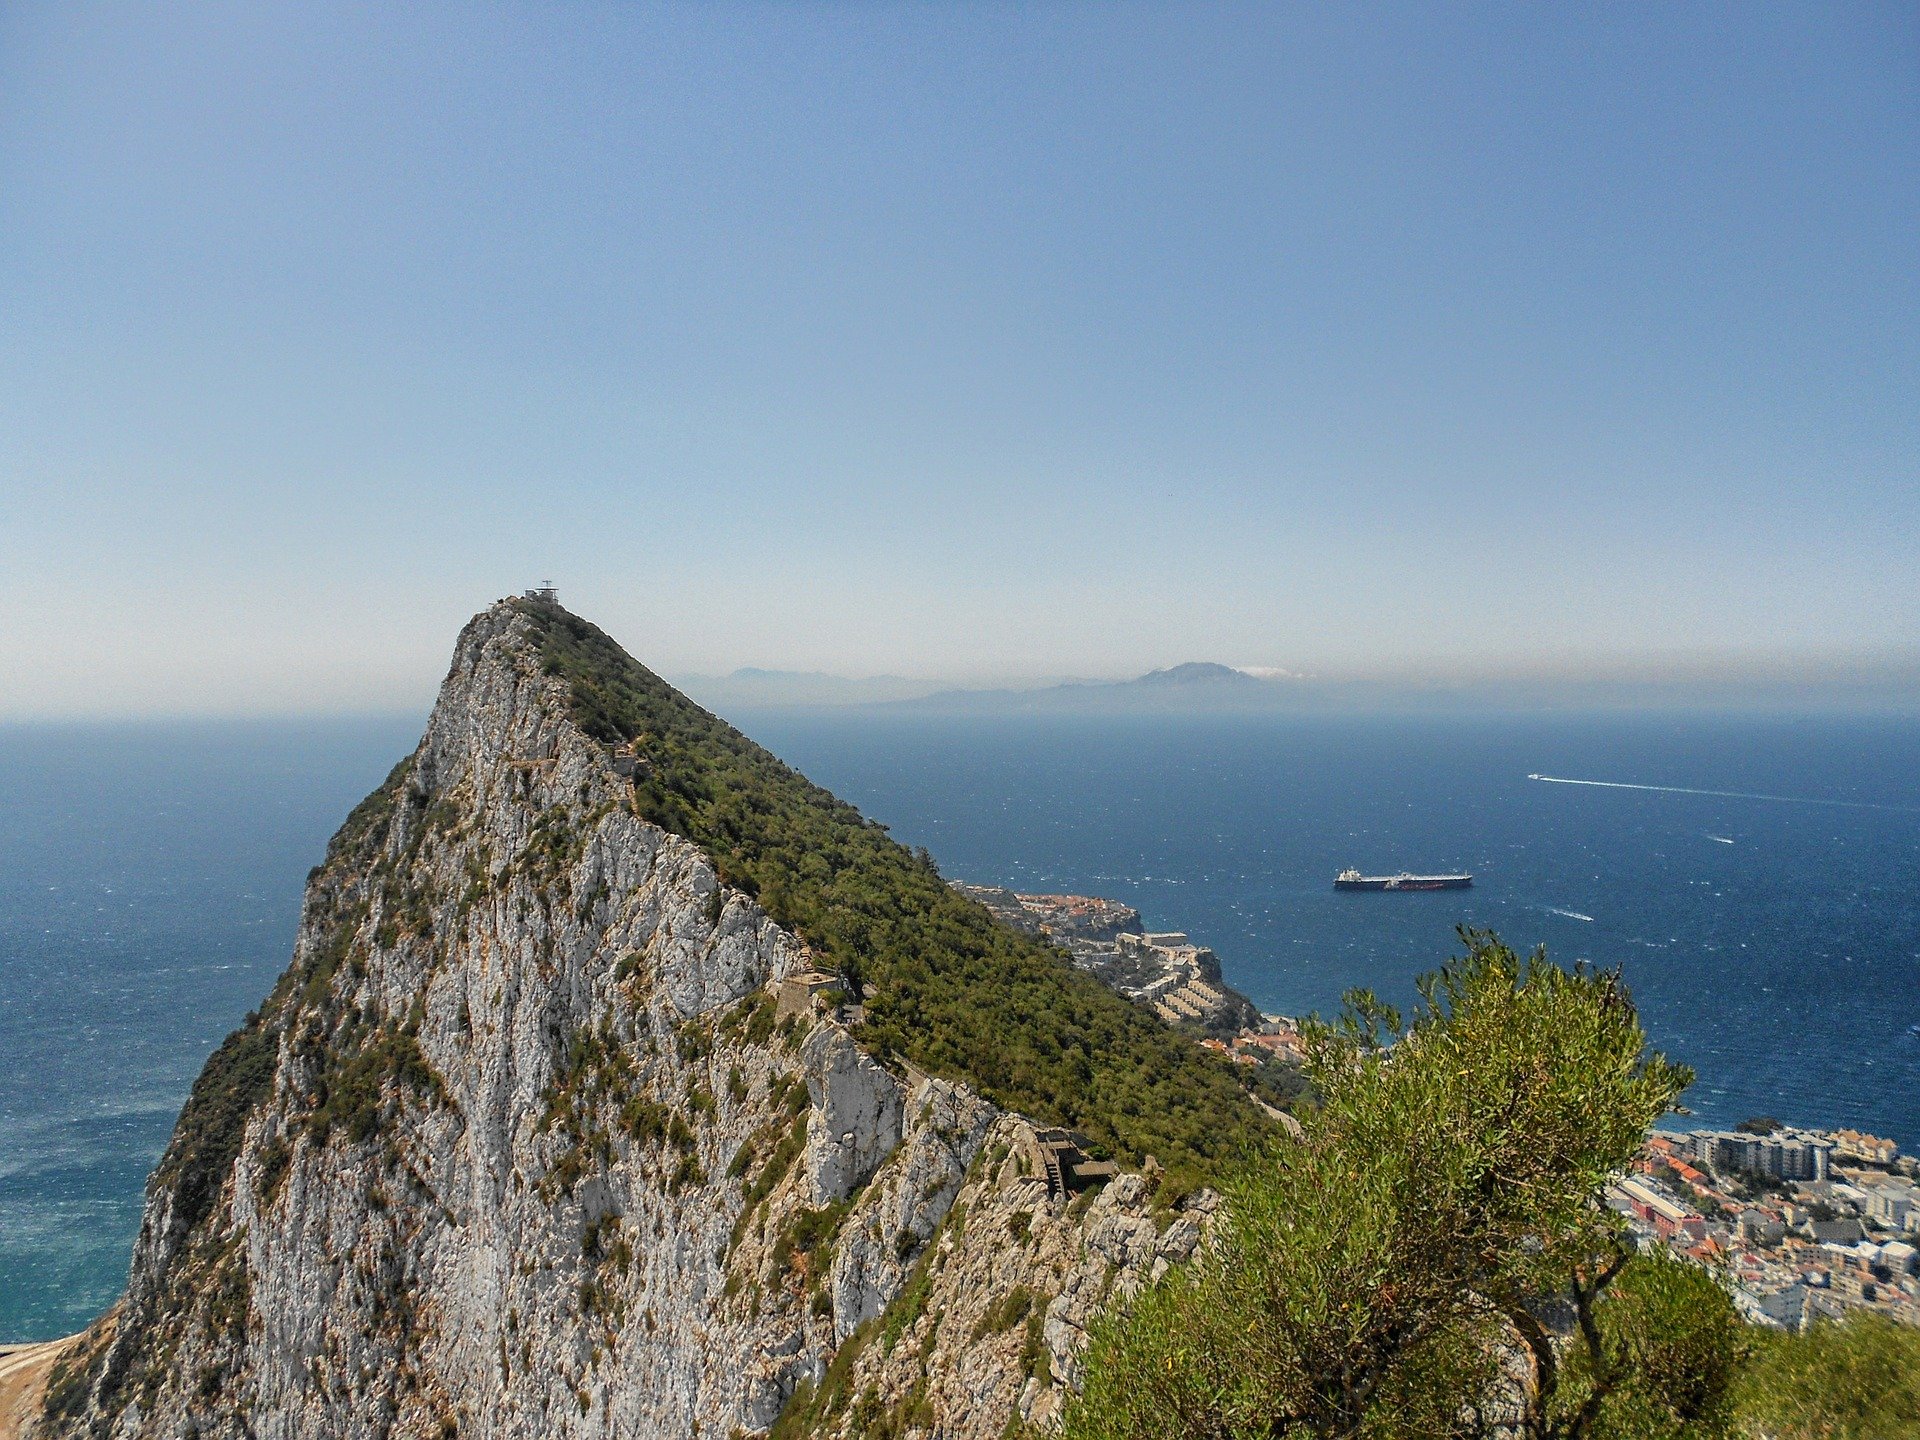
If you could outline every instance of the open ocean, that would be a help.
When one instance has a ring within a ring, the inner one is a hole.
[[[812,777],[933,852],[950,878],[1105,895],[1138,906],[1151,928],[1183,929],[1220,952],[1227,978],[1268,1011],[1328,1010],[1355,984],[1405,1002],[1414,976],[1452,953],[1456,923],[1490,926],[1518,947],[1544,942],[1555,958],[1622,966],[1656,1043],[1700,1072],[1687,1103],[1707,1123],[1755,1116],[1868,1129],[1920,1150],[1920,773],[1920,720],[1726,718],[967,718],[822,712],[746,715],[742,727]],[[267,991],[288,959],[304,876],[347,811],[416,740],[419,719],[0,730],[0,1341],[47,1338],[79,1329],[122,1289],[145,1181],[203,1058]],[[1477,875],[1471,892],[1336,895],[1331,878],[1348,864],[1372,873],[1463,868]],[[1529,774],[1674,789],[1628,789],[1528,780]]]

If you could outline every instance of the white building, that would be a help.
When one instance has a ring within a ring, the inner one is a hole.
[[[1897,1232],[1903,1232],[1914,1228],[1916,1217],[1916,1192],[1912,1186],[1903,1182],[1889,1182],[1865,1188],[1862,1198],[1863,1207],[1867,1215],[1882,1225]]]
[[[1764,1175],[1774,1179],[1823,1181],[1828,1177],[1828,1159],[1834,1143],[1823,1135],[1783,1128],[1765,1136],[1736,1131],[1695,1130],[1686,1137],[1687,1148],[1695,1161],[1718,1173],[1741,1172]]]
[[[1914,1274],[1920,1268],[1920,1252],[1914,1245],[1904,1242],[1888,1242],[1880,1247],[1880,1263],[1896,1273]]]

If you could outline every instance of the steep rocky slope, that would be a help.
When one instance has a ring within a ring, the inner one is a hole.
[[[726,1436],[743,1432],[999,1436],[1015,1417],[1053,1414],[1087,1320],[1103,1299],[1192,1250],[1210,1198],[1197,1188],[1171,1206],[1138,1174],[1077,1198],[1048,1187],[1029,1122],[994,1102],[1044,1093],[1042,1082],[979,1075],[991,1052],[936,1038],[952,984],[990,985],[973,961],[902,950],[890,920],[868,963],[881,988],[854,1034],[820,1012],[779,1013],[777,985],[817,957],[768,911],[827,903],[753,865],[774,843],[741,821],[704,849],[685,785],[660,798],[696,745],[657,716],[644,734],[554,637],[565,613],[511,601],[469,624],[421,745],[350,818],[311,877],[293,963],[266,1002],[209,1060],[151,1183],[126,1297],[54,1374],[39,1434],[122,1436]],[[1120,1053],[1104,1057],[1213,1111],[1223,1146],[1258,1133],[1225,1073],[1056,977],[1043,950],[1021,950],[1005,963],[1027,992],[981,995],[982,1014],[1047,1000]],[[1086,1121],[1123,1160],[1158,1140],[1196,1175],[1211,1158],[1165,1118],[1138,1119],[1081,1094],[1067,1094],[1045,1119]],[[828,872],[855,869],[860,845],[837,830]],[[847,953],[842,933],[820,924],[808,940]],[[608,740],[635,741],[638,764],[616,764]],[[747,798],[746,810],[778,814],[779,795]],[[687,701],[645,692],[671,719]],[[622,687],[658,684],[635,666]]]

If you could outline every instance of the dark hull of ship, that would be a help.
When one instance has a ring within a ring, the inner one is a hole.
[[[1422,891],[1471,888],[1472,876],[1419,876],[1406,878],[1392,877],[1365,877],[1355,880],[1335,879],[1335,888],[1339,890],[1366,891]]]

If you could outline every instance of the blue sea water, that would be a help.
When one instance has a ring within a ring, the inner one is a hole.
[[[1363,985],[1404,1006],[1416,976],[1457,952],[1456,924],[1491,927],[1516,948],[1544,944],[1555,959],[1621,966],[1655,1043],[1699,1072],[1685,1103],[1708,1124],[1771,1113],[1791,1122],[1864,1128],[1920,1149],[1920,961],[1920,720],[1725,717],[932,719],[791,715],[758,717],[748,728],[795,766],[934,854],[948,877],[1036,890],[1098,893],[1138,907],[1150,928],[1182,929],[1220,953],[1226,978],[1266,1011],[1331,1013],[1346,989]],[[1349,864],[1369,873],[1466,870],[1477,877],[1472,890],[1394,894],[1334,892],[1332,877]],[[1529,781],[1530,774],[1739,794],[1703,795]]]
[[[147,1174],[158,1159],[192,1081],[212,1048],[263,998],[289,959],[305,876],[346,814],[417,741],[421,721],[413,720],[0,728],[0,1077],[0,1341],[50,1338],[77,1330],[113,1301],[123,1287]]]
[[[1404,1002],[1414,976],[1452,953],[1456,923],[1492,926],[1517,946],[1544,942],[1555,957],[1622,965],[1656,1042],[1700,1071],[1690,1105],[1709,1122],[1757,1115],[1870,1129],[1920,1148],[1920,945],[1920,721],[1636,717],[1599,719],[973,718],[819,712],[740,716],[748,733],[936,857],[949,877],[1113,896],[1217,949],[1229,980],[1271,1011],[1329,1010],[1355,984]],[[418,719],[326,723],[0,729],[0,1319],[0,1339],[44,1338],[78,1329],[122,1288],[145,1180],[203,1058],[266,992],[288,958],[304,877],[340,820],[417,738]],[[1477,876],[1472,892],[1337,895],[1331,876],[1348,863],[1370,872],[1464,868]],[[1766,797],[1597,788],[1527,780],[1528,773]]]

